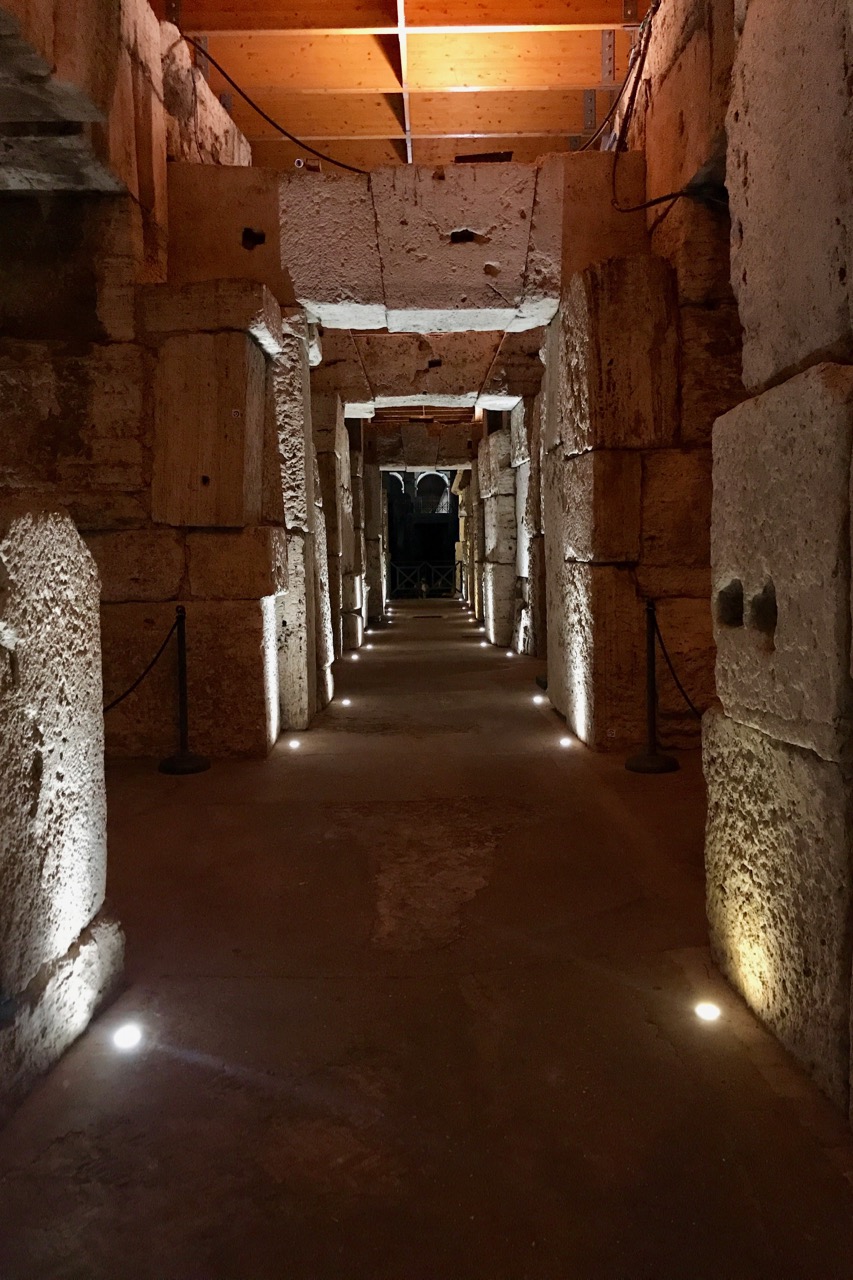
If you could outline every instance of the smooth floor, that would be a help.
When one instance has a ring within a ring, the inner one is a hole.
[[[269,761],[218,763],[204,776],[167,779],[148,761],[110,767],[110,899],[127,932],[126,988],[0,1133],[0,1280],[784,1280],[846,1280],[853,1275],[853,1145],[849,1129],[710,968],[703,912],[703,787],[698,753],[684,753],[679,774],[653,778],[626,773],[621,759],[590,754],[536,696],[540,663],[491,647],[459,603],[426,601],[395,606],[391,623],[336,667],[336,698],[309,732],[285,736]],[[127,1021],[142,1029],[138,1050],[118,1052],[111,1037]],[[709,1025],[693,1013],[698,1000],[717,1001],[723,1016]]]

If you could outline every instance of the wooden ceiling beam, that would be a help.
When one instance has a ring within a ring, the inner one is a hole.
[[[559,88],[589,88],[605,84],[601,34],[597,32],[498,34],[489,36],[464,34],[435,36],[412,32],[409,36],[409,82],[411,90],[446,91],[465,87],[498,90],[539,90]],[[621,80],[627,71],[631,40],[628,32],[616,32],[614,78]]]

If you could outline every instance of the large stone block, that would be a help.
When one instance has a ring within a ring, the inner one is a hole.
[[[755,1011],[838,1105],[847,1107],[849,1091],[850,956],[853,931],[851,924],[851,792],[849,776],[838,766],[804,750],[778,741],[712,711],[704,721],[704,764],[709,796],[706,844],[707,904],[713,954],[718,965]]]
[[[279,708],[276,596],[261,599],[187,602],[187,669],[191,749],[212,756],[266,756],[278,736]],[[118,756],[167,756],[177,747],[177,673],[174,641],[134,694],[106,715],[107,753]],[[167,603],[104,604],[101,611],[105,700],[109,701],[127,688],[149,662],[175,619],[175,606]]]
[[[709,565],[712,486],[712,458],[710,449],[701,448],[692,450],[655,450],[644,454],[642,468],[642,561],[645,566],[671,566],[679,564],[700,567]]]
[[[680,309],[681,333],[680,361],[681,377],[681,442],[686,445],[710,443],[714,421],[746,398],[742,377],[742,332],[737,309],[732,303],[705,307],[685,306]]]
[[[386,299],[388,329],[429,333],[450,329],[491,330],[506,328],[516,317],[522,300],[536,181],[535,167],[521,164],[458,165],[435,168],[407,166],[374,170],[370,180],[376,214]],[[534,317],[530,328],[544,322]]]
[[[778,6],[774,0],[750,0],[735,58],[732,95],[728,117],[728,184],[732,217],[732,280],[744,328],[744,382],[754,392],[816,360],[849,360],[853,355],[850,309],[853,150],[848,73],[850,12],[847,0],[817,0],[806,9],[796,5]],[[769,23],[774,27],[773,41],[765,39]]]
[[[271,473],[270,482],[273,486],[276,499],[281,502],[282,515],[288,528],[309,531],[313,515],[313,483],[311,403],[308,359],[304,343],[294,335],[285,335],[282,355],[270,363],[267,376],[267,406],[268,432],[272,438]]]
[[[549,556],[546,562],[548,679],[548,696],[576,733],[587,745],[600,750],[627,750],[641,743],[644,730],[645,649],[642,605],[636,595],[630,570],[604,565],[552,562]]]
[[[281,724],[282,730],[307,728],[317,708],[317,673],[315,647],[314,546],[312,535],[295,530],[288,535],[288,591],[276,597],[278,673]]]
[[[563,280],[611,258],[620,258],[649,251],[644,213],[625,214],[614,209],[612,196],[613,154],[590,150],[566,156],[565,161],[563,264]],[[642,153],[635,151],[620,155],[618,165],[618,197],[623,207],[640,205],[645,199],[645,160]]]
[[[639,557],[640,539],[641,454],[626,450],[601,450],[567,458],[560,451],[545,455],[543,472],[548,540],[554,554],[568,560],[608,562],[636,561]]]
[[[547,358],[556,362],[556,386],[548,392],[547,449],[562,441],[566,453],[581,453],[594,448],[633,448],[656,447],[676,443],[678,427],[678,328],[670,267],[656,258],[639,256],[608,261],[572,278],[566,286],[560,308],[558,332],[552,333]]]
[[[169,168],[169,281],[176,284],[223,279],[251,279],[267,286],[282,306],[292,307],[298,302],[282,254],[279,201],[282,178],[278,171],[252,167],[170,163]]]
[[[369,180],[366,176],[337,173],[312,173],[304,170],[281,178],[281,253],[288,267],[299,302],[321,323],[331,329],[384,329],[386,317],[377,229]]]
[[[516,564],[517,543],[516,495],[495,495],[484,499],[485,555],[488,562],[499,564]]]
[[[230,330],[249,334],[266,354],[275,357],[282,355],[285,334],[289,321],[269,289],[253,280],[219,279],[178,285],[141,286],[137,292],[137,320],[139,334],[158,340],[171,334],[213,332]]]
[[[252,161],[251,147],[208,84],[200,67],[193,65],[190,55],[190,48],[182,38],[177,27],[168,22],[162,22],[160,28],[164,107],[166,112],[168,160],[219,165],[250,165]]]
[[[680,682],[696,708],[701,714],[715,699],[714,666],[715,650],[710,602],[707,594],[705,598],[677,597],[661,598],[657,603],[658,626]],[[700,721],[691,710],[675,683],[662,654],[658,651],[656,661],[658,700],[658,730],[661,743],[668,747],[683,748],[696,746],[701,730]]]
[[[516,592],[516,572],[514,560],[511,564],[487,563],[483,566],[483,609],[487,637],[491,643],[503,647],[509,646],[512,642]]]
[[[727,714],[787,742],[810,748],[826,759],[838,759],[849,738],[851,724],[849,487],[853,425],[853,369],[823,364],[740,406],[718,421],[715,429],[712,557],[717,647],[717,688]]]
[[[88,951],[89,929],[103,905],[106,871],[106,808],[103,765],[103,729],[98,580],[95,566],[68,516],[53,510],[27,510],[23,505],[5,504],[0,513],[0,790],[0,896],[3,920],[0,941],[0,993],[15,1002],[13,1024],[0,1039],[0,1096],[6,1104],[59,1057],[84,1028],[121,969],[121,945]]]
[[[274,595],[288,590],[288,573],[287,532],[283,527],[258,526],[239,530],[196,531],[187,535],[187,580],[191,596],[197,599],[256,600],[264,596]]]
[[[160,347],[156,375],[155,455],[151,513],[156,522],[181,526],[240,527],[259,521],[262,492],[262,465],[266,393],[264,356],[256,344],[240,332],[177,335],[166,339]]]
[[[183,534],[171,529],[147,527],[133,530],[87,534],[85,539],[99,571],[101,587],[101,599],[106,602],[147,601],[164,601],[177,598],[181,591],[185,570],[185,540]]]

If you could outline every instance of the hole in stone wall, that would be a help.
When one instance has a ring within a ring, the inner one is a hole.
[[[442,362],[441,358],[433,358],[428,360],[428,368],[432,369],[434,368],[438,368],[442,366]]]
[[[744,597],[742,581],[735,579],[719,592],[717,596],[716,607],[717,620],[721,626],[734,627],[741,627],[744,623]]]
[[[750,601],[749,623],[772,643],[775,633],[778,617],[777,601],[774,582],[770,578],[765,584],[761,592]]]
[[[266,234],[262,231],[257,231],[249,227],[244,227],[242,232],[241,243],[243,248],[250,251],[266,242]]]
[[[201,475],[201,484],[206,487],[210,485],[210,477],[207,475]]]
[[[460,228],[450,232],[450,242],[453,244],[460,244],[471,243],[484,244],[489,242],[489,237],[473,230],[469,228]]]

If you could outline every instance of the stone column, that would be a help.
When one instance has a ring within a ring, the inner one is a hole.
[[[5,500],[0,505],[0,792],[0,895],[4,924],[0,937],[0,996],[5,1023],[0,1042],[0,1117],[4,1117],[35,1079],[53,1065],[84,1029],[120,976],[124,942],[118,925],[103,913],[106,872],[106,806],[103,756],[104,734],[99,615],[99,585],[96,567],[66,512]]]
[[[343,641],[345,649],[358,649],[363,642],[366,619],[365,565],[366,556],[364,514],[364,463],[362,437],[362,424],[360,420],[348,420],[346,424],[349,446],[351,509],[351,539],[343,577]]]
[[[485,541],[483,589],[483,606],[487,636],[492,643],[505,647],[512,642],[516,592],[516,567],[517,547],[515,473],[511,465],[511,434],[509,423],[490,433],[481,441],[478,453],[479,483],[483,502]]]
[[[312,419],[317,459],[320,490],[325,521],[328,561],[330,603],[335,656],[340,657],[344,648],[343,625],[343,594],[345,574],[353,559],[352,501],[348,435],[345,426],[342,402],[336,394],[320,393],[312,397]]]
[[[484,622],[484,585],[485,537],[484,506],[480,491],[479,466],[475,460],[471,468],[471,522],[469,559],[472,567],[473,589],[472,600],[476,620],[480,623]]]
[[[366,595],[368,618],[369,622],[379,622],[384,618],[386,593],[385,522],[386,499],[382,481],[382,474],[377,464],[366,461],[364,469],[364,488],[366,555]]]

